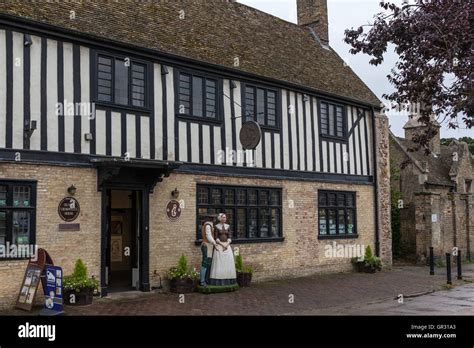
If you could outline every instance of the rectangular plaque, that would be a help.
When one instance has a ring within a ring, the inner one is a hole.
[[[59,224],[59,231],[67,232],[70,231],[80,231],[80,224],[78,223],[76,224]]]

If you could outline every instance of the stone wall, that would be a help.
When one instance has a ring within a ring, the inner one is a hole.
[[[96,170],[91,168],[77,168],[54,166],[44,166],[15,163],[0,163],[0,179],[19,179],[37,180],[36,227],[36,242],[39,248],[46,249],[56,264],[62,266],[65,274],[70,274],[73,270],[76,259],[81,258],[88,268],[89,274],[100,279],[100,195],[97,191],[96,184]],[[14,304],[22,282],[27,262],[18,260],[12,261],[0,260],[0,307],[10,306]],[[75,197],[80,205],[80,215],[74,223],[80,223],[80,232],[59,232],[58,224],[65,223],[59,216],[57,211],[59,202],[68,195],[67,189],[72,183],[78,188]]]
[[[391,267],[392,263],[392,242],[391,219],[390,181],[389,126],[388,119],[385,115],[379,114],[375,114],[375,126],[376,132],[375,143],[377,147],[377,172],[378,194],[379,218],[379,236],[380,256],[385,267]]]
[[[428,261],[430,245],[434,248],[435,259],[444,259],[446,252],[452,253],[455,246],[461,251],[463,259],[472,258],[473,252],[473,227],[474,221],[472,212],[473,210],[472,194],[446,193],[445,194],[424,192],[415,194],[416,246],[417,261],[423,264]]]

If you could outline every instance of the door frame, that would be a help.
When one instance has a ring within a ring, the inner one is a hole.
[[[149,268],[149,187],[146,185],[137,185],[115,183],[108,185],[103,185],[101,189],[101,245],[100,250],[101,255],[100,268],[100,297],[108,296],[108,286],[106,283],[106,272],[109,243],[109,230],[108,226],[110,218],[110,197],[108,193],[112,190],[118,190],[141,191],[140,228],[139,232],[138,251],[139,257],[138,261],[139,271],[139,290],[146,292],[150,291]]]

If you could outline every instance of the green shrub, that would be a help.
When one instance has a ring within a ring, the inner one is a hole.
[[[365,250],[365,252],[364,259],[367,260],[372,258],[373,256],[373,255],[370,245],[368,245]]]
[[[63,280],[63,289],[67,291],[71,291],[80,292],[84,289],[96,290],[99,286],[99,282],[96,279],[87,277],[87,268],[81,259],[78,259],[75,264],[73,275],[65,276]]]
[[[363,257],[355,257],[351,259],[351,263],[356,264],[363,263],[365,267],[368,267],[372,269],[380,270],[382,269],[382,265],[381,260],[380,258],[373,255],[372,250],[370,246],[366,246],[365,253]]]
[[[236,271],[242,273],[253,273],[253,268],[249,266],[244,265],[242,256],[239,252],[239,255],[236,256],[235,263]]]
[[[175,279],[182,279],[189,278],[194,280],[199,278],[199,275],[195,269],[195,268],[191,269],[188,267],[188,263],[187,259],[183,254],[179,259],[177,267],[171,267],[167,274],[168,279],[172,280]]]
[[[78,279],[83,279],[87,278],[87,268],[81,259],[78,259],[76,262],[73,274],[72,276]]]

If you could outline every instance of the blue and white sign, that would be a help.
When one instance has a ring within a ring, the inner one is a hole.
[[[45,265],[45,283],[46,285],[44,290],[45,294],[45,308],[49,310],[61,312],[63,311],[63,300],[62,298],[63,294],[63,290],[62,283],[63,279],[62,268],[58,266]]]

